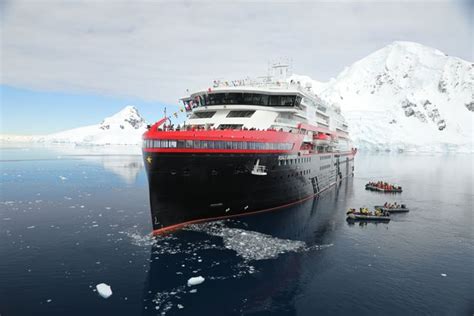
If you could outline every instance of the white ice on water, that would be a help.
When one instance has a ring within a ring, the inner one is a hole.
[[[112,291],[110,286],[104,283],[101,283],[96,285],[96,289],[99,295],[104,298],[106,299],[110,297],[112,295]]]
[[[192,277],[188,279],[187,284],[189,286],[193,286],[198,285],[204,282],[205,280],[205,278],[201,276],[196,276],[198,277]]]
[[[308,248],[305,242],[278,238],[268,235],[253,231],[250,231],[238,228],[231,228],[224,226],[222,222],[210,222],[212,223],[195,224],[187,227],[188,230],[203,232],[213,236],[217,236],[222,238],[224,243],[225,248],[235,251],[239,256],[248,261],[253,260],[260,260],[276,258],[281,254],[289,252],[295,252],[307,250]]]

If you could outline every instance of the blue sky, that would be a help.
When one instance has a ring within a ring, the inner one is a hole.
[[[173,105],[166,105],[158,102],[146,101],[136,98],[113,97],[82,93],[76,94],[64,92],[55,92],[35,91],[2,85],[1,92],[2,108],[1,112],[2,122],[1,131],[7,134],[19,134],[23,135],[40,134],[62,131],[67,129],[100,123],[102,119],[119,111],[126,105],[133,105],[137,107],[140,113],[149,123],[163,116],[164,107],[167,107],[167,111],[173,111],[178,108]]]
[[[1,93],[1,119],[0,134],[42,134],[99,122],[129,104],[135,105],[149,122],[161,117],[163,104],[174,105],[187,89],[206,89],[214,79],[236,79],[266,75],[268,62],[284,58],[291,58],[293,72],[324,81],[336,76],[347,66],[394,41],[411,41],[439,49],[449,55],[459,57],[469,61],[473,60],[473,1],[466,0],[376,1],[250,1],[217,2],[205,1],[140,1],[124,0],[113,2],[88,0],[60,1],[0,0],[1,61],[0,85]]]

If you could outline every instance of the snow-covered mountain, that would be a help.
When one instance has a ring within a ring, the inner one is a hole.
[[[72,143],[84,145],[134,145],[141,144],[141,139],[142,135],[146,130],[147,123],[140,115],[137,109],[133,106],[126,106],[122,110],[110,117],[105,118],[100,124],[92,125],[73,129],[43,136],[32,136],[30,140],[35,142],[54,143]]]
[[[295,75],[291,79],[304,83],[311,82],[314,91],[325,101],[339,105],[349,123],[351,135],[357,147],[361,149],[419,151],[450,151],[473,152],[474,84],[474,64],[455,57],[451,57],[435,49],[411,42],[395,42],[354,63],[335,78],[326,83],[315,81],[308,77]]]

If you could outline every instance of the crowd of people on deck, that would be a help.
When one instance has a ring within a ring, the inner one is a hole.
[[[275,131],[284,132],[283,128],[278,129],[272,128],[265,129],[251,128],[241,127],[237,128],[219,127],[209,127],[190,125],[182,125],[184,126],[177,125],[176,128],[174,124],[173,124],[162,127],[158,127],[158,131],[206,131],[225,130],[248,131]],[[287,131],[291,133],[294,131],[292,130]]]
[[[396,186],[392,184],[386,182],[380,181],[376,182],[368,182],[370,183],[366,184],[366,187],[373,187],[389,191],[401,190],[401,188],[400,186]]]

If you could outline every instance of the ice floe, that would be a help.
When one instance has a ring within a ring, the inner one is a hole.
[[[281,254],[289,252],[295,252],[309,250],[305,242],[278,238],[268,235],[253,231],[250,231],[238,228],[231,228],[227,227],[221,222],[212,222],[210,223],[194,224],[187,227],[188,230],[203,232],[213,236],[217,236],[222,238],[224,243],[225,248],[235,251],[239,256],[246,260],[259,260],[275,258]]]
[[[205,278],[201,276],[196,276],[198,277],[192,277],[188,279],[187,284],[189,286],[193,286],[198,285],[204,282],[205,280]]]
[[[96,289],[99,295],[104,298],[106,299],[110,297],[112,295],[112,291],[110,286],[104,283],[101,283],[96,285]]]

